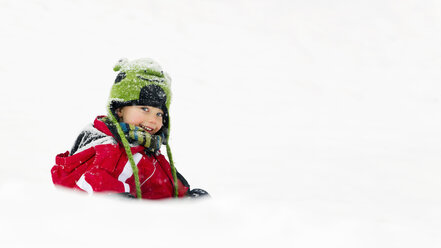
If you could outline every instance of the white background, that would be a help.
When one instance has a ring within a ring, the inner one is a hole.
[[[0,192],[0,247],[136,247],[369,247],[441,247],[441,115],[441,2],[437,0],[306,1],[196,0],[108,0],[0,0],[0,79],[1,133]],[[213,196],[210,200],[192,201],[124,201],[102,196],[89,196],[55,188],[49,175],[56,154],[69,150],[79,132],[98,115],[104,114],[108,95],[116,74],[111,68],[122,56],[131,59],[150,57],[158,61],[173,79],[171,147],[177,167],[193,187],[205,188]]]

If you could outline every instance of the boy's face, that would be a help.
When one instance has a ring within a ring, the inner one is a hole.
[[[160,130],[163,125],[164,112],[161,109],[149,106],[140,106],[136,105],[134,106],[127,106],[117,109],[116,112],[122,122],[134,125],[142,128],[146,131],[151,134],[155,134]]]

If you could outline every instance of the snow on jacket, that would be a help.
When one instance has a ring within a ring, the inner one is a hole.
[[[103,116],[98,116],[95,120],[93,124],[88,127],[79,135],[71,152],[67,151],[56,156],[56,165],[51,169],[52,179],[54,184],[76,189],[90,193],[97,192],[102,192],[129,193],[136,197],[136,191],[135,182],[131,165],[126,154],[123,146],[118,144],[106,124],[99,119]],[[167,160],[159,151],[154,154],[145,150],[144,146],[135,146],[130,148],[137,165],[142,194],[142,198],[149,199],[157,199],[173,197],[173,178],[170,166]],[[185,196],[190,186],[178,172],[178,197]]]

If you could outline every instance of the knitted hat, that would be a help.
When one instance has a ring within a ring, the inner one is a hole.
[[[141,194],[137,167],[134,162],[129,143],[125,137],[116,117],[116,109],[126,106],[137,105],[145,105],[159,108],[164,112],[163,127],[158,131],[158,135],[162,134],[165,138],[163,143],[167,145],[167,151],[174,180],[174,186],[175,196],[177,196],[177,181],[176,170],[174,166],[170,148],[168,143],[170,123],[168,110],[170,106],[171,98],[171,78],[162,69],[160,65],[151,59],[145,58],[130,61],[124,58],[119,60],[114,67],[114,71],[119,71],[111,90],[108,105],[108,113],[109,117],[116,126],[127,155],[131,164],[134,174],[137,191],[137,197],[141,199]]]

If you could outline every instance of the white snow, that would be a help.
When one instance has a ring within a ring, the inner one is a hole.
[[[185,0],[109,0],[2,0],[0,4],[0,72],[1,78],[0,103],[3,108],[1,117],[0,214],[0,247],[13,247],[172,247],[441,247],[441,97],[441,2],[436,0],[308,1],[261,0],[211,1]],[[56,154],[69,150],[79,132],[98,115],[105,114],[108,95],[117,73],[111,69],[122,56],[131,59],[151,57],[173,78],[173,100],[171,108],[171,147],[177,168],[193,186],[205,189],[214,196],[209,200],[193,201],[126,201],[58,189],[52,185],[50,171]]]
[[[135,70],[145,70],[149,69],[156,72],[160,72],[159,73],[163,71],[162,67],[155,61],[151,58],[143,58],[132,60],[128,60],[127,58],[123,58],[119,60],[118,61],[114,67],[118,68],[117,71],[122,70],[120,71]]]

